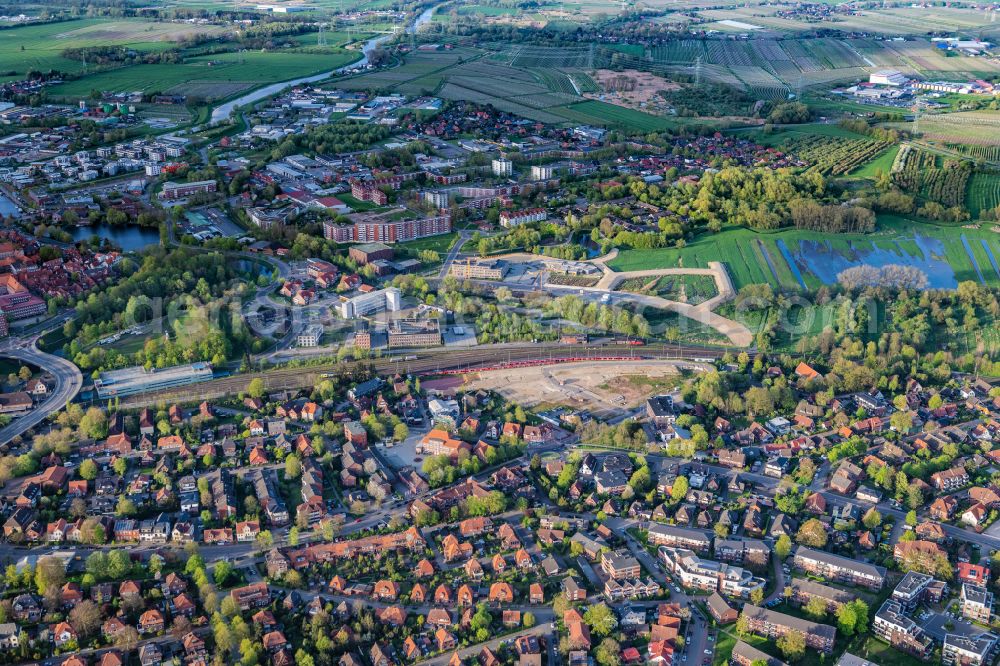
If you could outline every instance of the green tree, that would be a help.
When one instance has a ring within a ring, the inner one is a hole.
[[[801,631],[793,630],[778,638],[776,642],[777,647],[787,659],[794,661],[801,659],[805,654],[806,645],[805,636]]]
[[[806,521],[801,525],[796,535],[796,541],[801,544],[815,548],[821,548],[826,545],[828,538],[826,528],[820,520],[814,518]]]
[[[80,422],[79,429],[84,437],[92,439],[103,439],[107,437],[108,431],[108,426],[106,414],[101,408],[95,406],[88,409],[85,413]]]
[[[224,587],[228,581],[235,573],[235,567],[227,560],[219,560],[215,563],[213,577],[217,585],[221,587]]]
[[[249,384],[247,388],[247,393],[250,397],[259,399],[264,397],[266,391],[266,387],[263,378],[254,378]]]
[[[827,613],[827,604],[825,600],[818,596],[814,596],[809,599],[804,608],[806,613],[815,620],[819,620],[825,617]]]
[[[687,496],[689,489],[689,483],[687,477],[683,476],[679,476],[675,478],[671,487],[671,501],[674,505],[680,502]]]
[[[38,593],[44,596],[48,593],[57,591],[62,587],[66,580],[65,571],[65,566],[61,560],[55,557],[48,556],[39,559],[34,571],[34,581]]]
[[[790,553],[792,548],[792,540],[785,534],[780,535],[775,544],[774,549],[775,554],[782,560],[786,559]]]
[[[619,643],[612,638],[608,637],[603,639],[594,652],[595,661],[601,666],[620,666],[621,660],[620,658],[621,650]]]
[[[301,463],[297,455],[291,454],[285,457],[285,479],[297,479],[301,474]]]
[[[871,507],[864,515],[862,518],[863,525],[869,530],[874,530],[880,526],[882,522],[882,517],[875,507]]]
[[[93,459],[88,458],[82,462],[79,468],[79,474],[80,478],[85,480],[90,481],[96,478],[98,474],[98,470],[97,465]]]
[[[589,607],[584,614],[584,620],[590,627],[592,632],[599,637],[608,637],[617,625],[617,621],[613,611],[605,603],[599,603]]]

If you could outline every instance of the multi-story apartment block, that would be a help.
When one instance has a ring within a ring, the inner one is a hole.
[[[351,216],[354,224],[340,225],[329,222],[324,222],[324,238],[340,243],[371,243],[378,242],[388,244],[403,242],[452,232],[451,215],[446,211],[438,215],[411,219],[392,219],[396,214],[405,213],[405,209],[396,209],[386,213],[372,214],[359,213]]]
[[[960,595],[961,610],[964,617],[983,624],[989,624],[992,615],[993,593],[983,588],[963,583]]]
[[[217,184],[215,180],[200,181],[183,183],[169,182],[164,183],[160,194],[160,198],[166,200],[173,200],[180,199],[200,193],[212,193],[217,191]]]
[[[990,662],[997,646],[997,636],[989,631],[978,636],[972,637],[954,634],[947,634],[943,642],[941,662],[943,666],[981,666]]]
[[[658,550],[659,557],[669,571],[679,578],[684,587],[717,592],[733,597],[748,598],[755,589],[764,589],[765,580],[753,576],[751,572],[740,567],[701,558],[691,550],[665,547],[661,546]]]
[[[654,545],[688,549],[701,552],[709,550],[712,542],[707,532],[656,523],[648,523],[648,541]]]
[[[884,567],[864,563],[852,559],[813,549],[800,546],[796,549],[793,559],[793,566],[803,571],[837,581],[860,585],[875,590],[881,589],[885,581],[886,571]]]
[[[635,579],[639,577],[641,573],[641,567],[637,559],[626,552],[620,550],[618,551],[606,551],[602,553],[601,564],[602,570],[615,580],[626,579]]]
[[[969,483],[970,479],[964,467],[959,465],[949,469],[936,473],[931,476],[931,482],[934,488],[940,492],[945,492],[959,488]]]
[[[857,596],[846,591],[817,583],[807,579],[796,578],[792,580],[790,585],[792,592],[791,600],[802,607],[815,597],[825,600],[828,613],[834,613],[842,606],[854,600]]]
[[[910,613],[922,602],[928,602],[935,603],[941,599],[947,590],[947,585],[926,574],[914,571],[906,574],[893,590],[891,598],[902,606],[905,612]]]
[[[778,638],[794,631],[801,632],[805,637],[807,647],[826,653],[832,652],[836,636],[836,629],[829,625],[816,623],[788,615],[769,610],[750,604],[746,604],[743,609],[743,614],[747,617],[749,631],[755,634],[774,638]]]
[[[934,648],[931,640],[915,622],[905,614],[904,608],[897,602],[890,599],[884,602],[873,619],[872,630],[874,634],[895,648],[921,659],[926,659]]]
[[[506,228],[512,227],[535,221],[543,221],[548,218],[547,210],[540,208],[534,208],[517,211],[503,211],[500,215],[500,225]]]

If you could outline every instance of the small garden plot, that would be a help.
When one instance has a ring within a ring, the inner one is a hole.
[[[705,302],[718,295],[716,283],[712,276],[704,275],[683,275],[679,276],[665,276],[656,284],[655,291],[657,295],[667,299],[697,305]]]

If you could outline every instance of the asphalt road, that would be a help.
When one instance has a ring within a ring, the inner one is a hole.
[[[75,397],[82,387],[83,378],[79,368],[66,359],[43,352],[36,345],[40,333],[27,338],[9,338],[0,349],[0,356],[25,362],[39,367],[53,376],[55,380],[55,386],[47,398],[26,415],[15,419],[8,425],[0,430],[0,444],[5,444],[39,424],[49,416],[64,407]]]

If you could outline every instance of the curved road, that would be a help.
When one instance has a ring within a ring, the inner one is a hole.
[[[78,366],[65,359],[39,350],[36,345],[41,333],[37,333],[27,338],[8,338],[0,348],[0,356],[36,365],[53,376],[56,385],[47,398],[26,415],[15,419],[8,425],[0,430],[0,444],[5,444],[39,424],[50,415],[65,407],[75,397],[82,387],[83,378]]]

